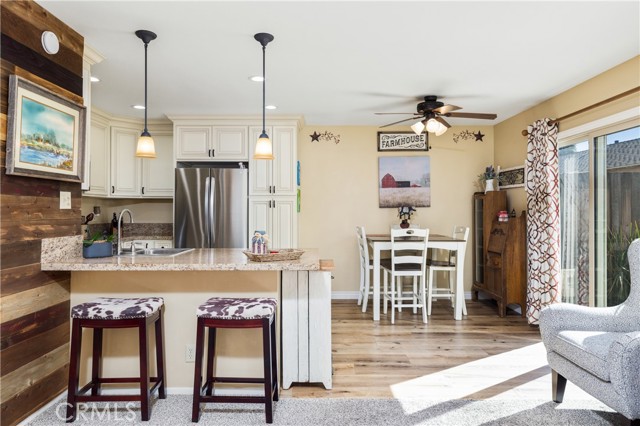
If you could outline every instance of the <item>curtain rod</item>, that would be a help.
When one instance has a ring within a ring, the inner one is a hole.
[[[586,107],[579,110],[558,118],[550,121],[550,124],[558,123],[564,120],[598,107],[617,100],[627,96],[633,93],[640,91],[640,86],[634,88],[609,98]],[[524,136],[528,136],[528,131],[525,129],[520,133]]]

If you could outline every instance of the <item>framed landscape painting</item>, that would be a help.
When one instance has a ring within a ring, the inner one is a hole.
[[[7,174],[78,182],[82,181],[86,112],[86,108],[21,77],[11,75],[9,81],[9,100],[7,120],[6,166]]]
[[[426,156],[412,156],[410,157],[379,157],[379,207],[399,207],[403,206],[422,207],[430,207],[430,157]]]

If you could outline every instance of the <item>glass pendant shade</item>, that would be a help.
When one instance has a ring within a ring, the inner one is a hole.
[[[448,129],[446,126],[439,122],[440,126],[435,132],[435,135],[438,136],[440,136],[445,133]]]
[[[155,146],[152,136],[147,132],[143,132],[138,139],[136,153],[136,157],[149,158],[156,158]]]
[[[431,133],[435,133],[439,128],[442,124],[433,118],[432,118],[427,121],[426,126],[427,131]]]
[[[411,128],[414,132],[416,135],[420,135],[423,131],[425,127],[425,125],[421,122],[423,121],[419,121],[417,122],[411,126]]]
[[[274,158],[273,154],[272,145],[268,135],[266,133],[262,133],[257,141],[253,158],[256,159],[273,160]]]

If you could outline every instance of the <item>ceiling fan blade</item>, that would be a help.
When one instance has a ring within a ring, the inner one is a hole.
[[[410,114],[413,115],[422,116],[422,114],[412,113],[392,113],[380,112],[376,112],[375,115],[396,115],[394,114],[410,115]]]
[[[446,114],[453,111],[458,110],[463,108],[453,105],[444,105],[441,107],[433,109],[433,111],[442,114]]]
[[[390,123],[379,127],[382,128],[387,127],[404,122],[411,120],[415,120],[416,118],[417,117],[413,117],[405,119],[396,122]]]
[[[446,117],[459,118],[466,118],[485,119],[492,120],[496,118],[497,118],[497,114],[485,113],[475,113],[457,112],[454,112],[450,113],[442,114],[446,116]]]
[[[441,117],[436,115],[435,120],[443,124],[445,127],[450,128],[451,126],[448,122]]]

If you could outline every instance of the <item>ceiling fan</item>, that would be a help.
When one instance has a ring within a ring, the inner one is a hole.
[[[384,125],[379,128],[387,127],[407,121],[421,118],[410,127],[418,135],[422,133],[425,129],[429,132],[433,133],[437,136],[444,134],[451,126],[443,117],[462,118],[485,119],[492,120],[496,118],[498,114],[484,113],[453,112],[463,108],[453,105],[449,105],[437,100],[437,96],[429,95],[424,97],[424,101],[417,104],[417,113],[374,113],[378,115],[403,114],[403,115],[412,114],[412,117]]]

